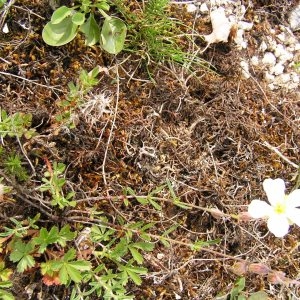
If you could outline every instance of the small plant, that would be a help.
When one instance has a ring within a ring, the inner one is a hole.
[[[13,175],[20,181],[24,181],[28,180],[29,176],[26,170],[22,165],[21,157],[17,154],[12,153],[7,156],[7,158],[5,158],[3,163],[4,165],[5,170],[9,171],[7,172]]]
[[[80,0],[81,5],[77,5],[71,8],[64,6],[62,6],[55,10],[50,20],[43,29],[42,36],[44,41],[51,46],[59,46],[67,44],[74,39],[78,32],[82,32],[85,37],[85,42],[87,46],[92,46],[99,43],[104,50],[112,54],[118,54],[123,48],[126,35],[126,25],[121,19],[107,15],[107,11],[111,8],[106,0],[98,0],[94,1],[86,0]],[[97,14],[104,16],[104,20],[101,31],[97,20]]]
[[[137,53],[149,63],[151,61],[159,62],[168,61],[176,62],[180,64],[191,64],[195,63],[202,66],[204,62],[196,59],[191,53],[185,51],[184,47],[189,43],[187,34],[183,34],[182,29],[182,24],[177,20],[171,17],[168,10],[169,0],[152,0],[145,2],[144,6],[139,10],[132,12],[123,0],[115,0],[114,2],[126,21],[128,28],[128,41],[125,50],[130,52]]]
[[[5,138],[6,136],[11,137],[16,137],[21,138],[19,137],[23,136],[28,139],[30,138],[34,135],[35,131],[34,129],[30,128],[31,124],[32,116],[31,114],[26,114],[18,112],[12,115],[8,115],[6,111],[0,109],[0,135],[1,139]]]
[[[65,186],[66,181],[64,177],[65,165],[62,163],[58,163],[54,162],[52,167],[48,161],[47,163],[48,169],[44,174],[45,177],[41,180],[45,183],[40,187],[40,191],[49,191],[52,197],[51,204],[53,206],[59,206],[60,209],[70,206],[74,207],[76,204],[76,202],[72,200],[74,193],[70,191],[65,197],[63,190],[64,184]]]
[[[66,98],[58,102],[58,106],[63,111],[56,115],[56,120],[70,127],[70,128],[74,128],[75,126],[74,113],[77,108],[83,105],[85,96],[91,91],[93,87],[97,85],[99,81],[97,77],[100,71],[100,67],[98,66],[88,72],[85,70],[81,70],[77,82],[71,82],[68,84],[69,92]]]
[[[230,300],[266,300],[268,299],[268,295],[263,291],[261,291],[253,293],[248,297],[246,297],[246,295],[243,291],[245,287],[245,278],[243,277],[237,279],[230,293]]]
[[[0,260],[0,299],[7,300],[13,300],[15,299],[13,295],[8,291],[6,290],[12,287],[12,283],[9,279],[13,271],[10,269],[5,268],[5,266],[4,262]]]

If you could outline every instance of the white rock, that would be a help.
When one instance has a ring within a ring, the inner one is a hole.
[[[279,75],[283,73],[284,69],[284,66],[280,63],[278,63],[270,69],[270,73],[275,75]]]
[[[7,23],[5,23],[2,29],[3,33],[9,33],[9,29]]]
[[[299,74],[296,73],[296,72],[292,72],[290,73],[292,82],[299,84],[300,81]]]
[[[282,44],[278,44],[275,50],[274,54],[277,58],[282,55],[285,54],[286,51],[285,50],[283,45]]]
[[[288,46],[286,49],[288,52],[293,53],[295,50],[295,45],[290,45],[292,46]]]
[[[244,21],[240,21],[238,24],[238,26],[239,28],[244,30],[247,31],[251,30],[253,26],[253,23],[246,22]]]
[[[284,64],[285,62],[293,60],[294,56],[293,54],[287,51],[286,52],[282,54],[279,58],[279,62],[283,63]]]
[[[297,43],[297,39],[293,36],[289,36],[286,41],[286,44],[289,45],[295,45],[293,44]]]
[[[267,39],[268,49],[272,51],[276,51],[275,50],[277,46],[277,44],[275,40],[270,36],[268,36]]]
[[[244,30],[240,29],[239,29],[236,34],[236,37],[234,38],[234,42],[238,45],[240,49],[246,49],[247,47],[247,43],[248,42],[244,41],[243,33],[244,35]]]
[[[200,12],[204,14],[204,13],[208,13],[209,11],[208,7],[206,3],[202,3],[200,7]]]
[[[249,66],[248,62],[247,62],[243,60],[240,63],[240,65],[242,69],[242,74],[245,79],[249,79],[251,76],[251,75],[249,71]]]
[[[295,48],[295,51],[299,51],[300,49],[300,43],[296,43],[295,46],[294,50]]]
[[[275,82],[275,84],[280,85],[284,85],[290,81],[290,74],[286,73],[284,74],[282,74],[276,77]]]
[[[264,74],[264,77],[267,82],[270,83],[274,82],[275,78],[275,76],[266,71]]]
[[[283,32],[279,34],[278,33],[277,37],[281,42],[285,42],[286,38],[286,36],[284,32]]]
[[[253,66],[258,66],[259,64],[259,60],[257,56],[253,56],[250,61]]]
[[[266,65],[273,66],[276,64],[276,58],[274,54],[270,52],[266,52],[264,55],[263,60],[262,58],[262,63]]]
[[[187,12],[192,13],[196,11],[197,11],[197,6],[193,4],[189,4],[186,6]]]
[[[289,20],[290,26],[293,31],[299,30],[300,28],[300,4],[298,4],[292,11],[290,14]]]
[[[259,49],[260,51],[265,52],[268,48],[268,47],[265,41],[264,41],[260,44]]]
[[[285,63],[287,61],[292,60],[294,56],[291,52],[287,51],[287,50],[282,44],[278,44],[276,48],[274,53],[277,58],[278,58],[281,63]]]
[[[275,90],[275,85],[272,83],[271,82],[268,86],[270,90]]]
[[[212,27],[213,31],[212,33],[208,35],[204,35],[204,38],[206,42],[210,44],[213,43],[223,42],[227,42],[230,33],[231,25],[228,19],[225,14],[225,11],[223,7],[221,7],[217,9],[213,11],[212,11],[210,16],[211,18]]]

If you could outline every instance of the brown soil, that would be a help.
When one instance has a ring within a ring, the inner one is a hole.
[[[10,216],[21,220],[40,212],[42,221],[47,225],[62,224],[74,217],[84,220],[91,208],[103,211],[113,220],[120,214],[129,222],[143,221],[148,222],[159,221],[151,233],[160,234],[176,223],[180,226],[168,236],[181,242],[220,239],[220,243],[208,247],[215,251],[252,262],[266,263],[271,269],[283,271],[291,279],[299,278],[299,258],[298,245],[300,230],[294,225],[284,240],[273,238],[263,221],[236,221],[228,217],[217,217],[199,209],[185,210],[162,201],[162,213],[132,201],[126,208],[122,203],[123,188],[130,187],[139,195],[145,195],[170,179],[178,196],[184,202],[203,207],[216,208],[227,214],[238,214],[245,211],[252,198],[265,198],[261,183],[265,177],[282,178],[291,183],[287,190],[292,189],[297,170],[266,145],[266,141],[296,165],[300,160],[299,150],[300,144],[299,118],[300,112],[299,91],[269,90],[259,70],[251,70],[253,76],[247,80],[242,78],[238,58],[254,55],[260,40],[273,28],[284,22],[291,5],[286,6],[286,1],[256,1],[246,17],[250,20],[256,14],[261,15],[261,22],[254,27],[249,35],[249,48],[237,51],[232,43],[211,45],[201,56],[215,67],[213,72],[199,67],[192,77],[181,65],[170,63],[148,65],[137,55],[123,52],[114,58],[98,49],[85,47],[80,36],[69,44],[58,48],[47,46],[40,37],[43,26],[53,13],[47,1],[15,1],[6,21],[10,29],[8,34],[1,33],[0,48],[0,71],[7,73],[0,75],[0,105],[7,113],[24,112],[33,114],[33,123],[38,135],[30,140],[20,139],[23,147],[36,172],[27,183],[13,183],[20,192],[11,196],[17,201],[1,201],[1,226],[8,226]],[[168,249],[158,242],[154,251],[145,255],[146,265],[149,271],[141,286],[130,285],[128,290],[139,299],[174,299],[177,294],[183,299],[214,299],[218,293],[229,293],[237,277],[230,269],[235,261],[203,251],[193,251],[181,244],[172,244]],[[68,83],[77,77],[81,68],[90,70],[97,65],[107,68],[108,72],[101,72],[99,85],[92,92],[105,91],[113,96],[111,107],[113,114],[105,114],[91,125],[87,116],[78,111],[77,128],[69,129],[56,122],[55,115],[60,111],[57,102],[66,96]],[[35,186],[47,169],[45,159],[50,162],[57,161],[67,165],[68,188],[76,192],[75,200],[82,200],[75,209],[62,212],[53,209],[54,221],[44,214],[43,207],[38,200],[29,196],[36,195]],[[42,284],[38,273],[30,270],[29,274],[13,274],[14,293],[18,299],[68,299],[71,290],[62,286],[48,287]],[[247,293],[265,289],[271,299],[300,299],[298,286],[270,285],[265,276],[246,273]],[[14,139],[5,140],[5,149],[22,153],[18,144]],[[210,25],[200,20],[196,26],[200,33],[210,32]],[[119,94],[116,79],[116,67],[120,77]],[[32,173],[28,161],[24,160],[25,167]],[[29,29],[19,26],[25,20]],[[11,181],[2,169],[0,175]],[[147,67],[153,75],[150,79]],[[113,127],[113,115],[117,118]]]

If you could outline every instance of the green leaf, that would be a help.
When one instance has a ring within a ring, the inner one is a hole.
[[[85,14],[78,12],[76,12],[72,17],[72,22],[77,25],[79,26],[83,24],[85,20]]]
[[[131,253],[133,258],[138,264],[142,264],[144,260],[142,255],[133,247],[129,247],[131,246],[128,247]]]
[[[23,272],[27,269],[33,267],[35,264],[34,258],[29,254],[34,250],[34,243],[30,242],[26,244],[21,241],[22,240],[17,240],[13,245],[13,250],[11,254],[10,255],[10,260],[13,262],[19,262],[17,266],[17,269],[19,273]]]
[[[84,34],[86,39],[86,45],[91,46],[99,42],[100,38],[100,30],[99,26],[95,20],[94,15],[93,17],[92,13],[85,23],[80,26],[80,32],[81,30]]]
[[[60,7],[54,11],[53,15],[52,13],[51,22],[52,24],[56,24],[61,23],[64,19],[72,14],[72,8],[69,8],[65,6],[62,6]]]
[[[64,18],[60,23],[54,24],[52,22],[48,22],[44,28],[42,32],[42,37],[43,39],[48,45],[53,46],[59,46],[64,45],[68,43],[74,39],[77,33],[78,25],[74,24],[71,17]]]
[[[97,7],[97,8],[105,11],[109,11],[110,7],[109,4],[108,4],[104,1],[96,4],[95,3],[95,7]]]
[[[86,271],[90,271],[91,267],[90,262],[81,260],[69,261],[75,258],[76,254],[75,249],[71,248],[64,256],[62,259],[58,260],[47,261],[46,263],[41,263],[41,272],[43,275],[47,274],[51,276],[58,271],[60,282],[63,284],[68,284],[70,280],[75,281],[73,282],[77,283],[81,282],[83,278],[81,272]]]
[[[248,299],[249,300],[267,300],[268,298],[268,296],[266,292],[262,291],[257,291],[259,292],[256,292],[252,294],[251,295]]]
[[[230,300],[235,300],[238,295],[242,292],[245,287],[245,278],[243,277],[239,278],[238,278],[235,283],[234,286],[231,291],[230,296]]]
[[[70,229],[70,225],[67,224],[61,229],[59,234],[59,238],[57,242],[63,247],[67,246],[66,245],[66,242],[69,241],[73,240],[76,236],[76,232],[71,232]]]
[[[101,45],[104,50],[111,54],[117,54],[121,51],[122,51],[124,46],[126,35],[127,28],[123,21],[117,18],[113,18],[111,17],[105,19],[101,32]]]
[[[133,280],[136,285],[141,285],[142,281],[139,275],[136,273],[129,270],[127,270],[127,273],[132,280]]]
[[[59,234],[58,228],[55,226],[53,226],[50,231],[49,234],[46,228],[41,228],[39,236],[34,239],[35,242],[40,245],[40,247],[39,252],[42,253],[44,252],[46,248],[49,244],[56,243],[59,237],[58,232]]]
[[[115,247],[110,254],[111,258],[119,260],[125,255],[127,254],[128,250],[128,246],[127,242],[123,237],[118,244]]]
[[[137,242],[133,244],[134,247],[145,251],[152,251],[154,249],[154,245],[153,243],[145,242]]]
[[[157,210],[161,211],[162,209],[162,208],[159,204],[149,197],[148,200],[151,205]]]
[[[4,290],[0,289],[0,299],[3,300],[15,300],[15,298],[11,293]]]
[[[2,260],[0,263],[0,278],[2,282],[8,281],[10,277],[13,272],[11,269],[5,268],[5,264]]]
[[[35,263],[35,262],[34,258],[30,255],[24,255],[24,256],[19,262],[17,266],[17,271],[21,273],[25,271],[27,269],[34,267]]]

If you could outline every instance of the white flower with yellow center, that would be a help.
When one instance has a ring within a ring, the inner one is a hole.
[[[258,200],[256,199],[251,202],[248,208],[248,212],[251,217],[256,218],[268,218],[267,225],[269,230],[277,237],[282,237],[288,233],[289,226],[295,223],[296,225],[300,226],[300,204],[300,189],[295,190],[288,195],[285,194],[285,184],[283,180],[278,178],[273,180],[269,178],[264,180],[263,185],[264,191],[266,192],[269,204],[264,201]]]

